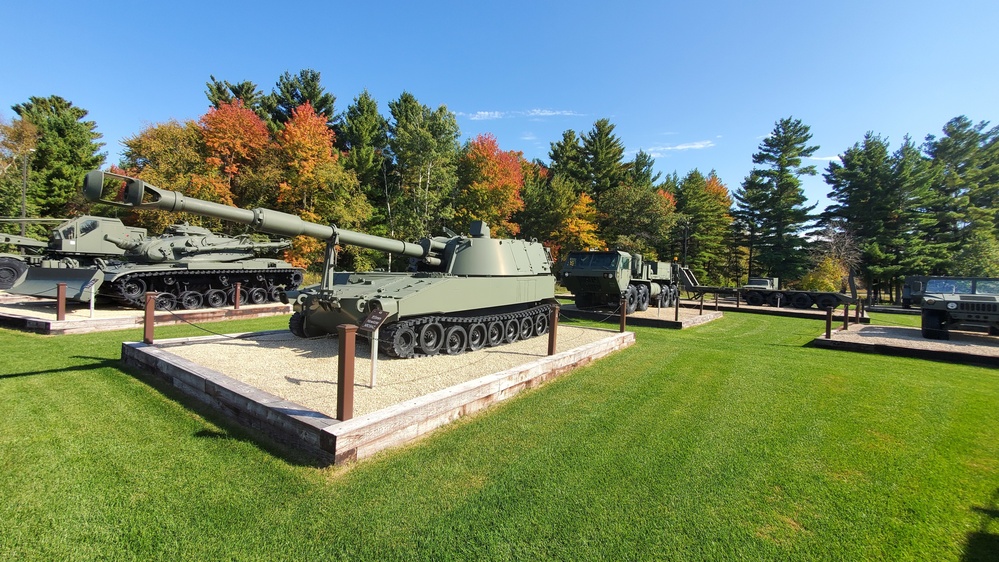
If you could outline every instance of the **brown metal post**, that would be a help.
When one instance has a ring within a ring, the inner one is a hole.
[[[627,303],[626,297],[622,296],[620,303],[620,332],[623,333],[626,327]]]
[[[557,343],[557,334],[559,311],[560,309],[557,303],[551,310],[549,320],[548,356],[555,355]]]
[[[674,321],[677,322],[679,321],[679,305],[680,297],[679,290],[678,290],[674,304],[675,310]]]
[[[699,307],[699,315],[703,315],[704,303],[704,297],[703,292],[700,296]]]
[[[355,340],[358,326],[350,324],[342,324],[337,326],[338,338],[338,365],[337,398],[337,420],[344,421],[351,419],[353,415],[355,348]]]
[[[860,301],[856,307],[855,310],[855,318],[854,323],[859,325],[862,314],[861,313],[862,304],[862,301]]]
[[[848,331],[849,327],[849,321],[850,307],[849,303],[844,303],[844,320],[843,329]]]
[[[717,311],[719,310],[719,295],[718,293],[714,293],[714,310]]]
[[[241,296],[241,282],[237,281],[234,286],[234,310],[239,310],[240,306]]]
[[[66,317],[66,303],[67,283],[61,282],[57,284],[57,321],[64,321]]]
[[[741,289],[736,289],[736,308],[738,309],[740,308],[741,300]]]
[[[144,320],[143,342],[147,344],[154,344],[154,331],[155,299],[157,293],[153,292],[146,292],[145,295]]]
[[[825,339],[831,339],[831,331],[833,312],[833,307],[826,307],[826,328]]]

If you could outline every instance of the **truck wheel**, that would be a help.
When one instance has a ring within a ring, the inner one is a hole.
[[[591,300],[588,294],[583,293],[575,296],[575,304],[578,309],[584,309],[592,306]]]
[[[791,306],[798,309],[806,309],[810,308],[814,304],[811,296],[806,293],[796,293],[791,296],[790,301]]]
[[[748,305],[753,306],[761,306],[764,302],[764,298],[762,294],[756,291],[752,291],[745,294],[745,299]]]
[[[927,339],[949,340],[949,335],[947,331],[944,327],[943,316],[940,311],[930,310],[923,310],[921,313],[921,328],[922,336]]]
[[[766,301],[769,306],[773,307],[788,306],[788,301],[787,297],[784,293],[778,292],[774,292],[767,295]]]
[[[21,275],[26,271],[28,266],[22,261],[16,258],[2,257],[0,260],[0,289],[4,290],[11,288]]]
[[[816,304],[819,309],[824,310],[827,308],[831,308],[835,309],[839,306],[839,302],[838,298],[833,295],[827,294],[821,294],[816,297]]]
[[[628,289],[627,289],[625,298],[626,300],[626,313],[630,314],[634,313],[637,308],[638,302],[638,296],[637,292],[634,287],[629,285]]]
[[[637,304],[637,311],[644,311],[648,309],[650,300],[650,292],[648,287],[645,284],[637,286],[638,297]]]

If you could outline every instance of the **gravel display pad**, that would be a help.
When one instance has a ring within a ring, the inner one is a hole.
[[[827,340],[824,334],[812,341],[815,346],[854,351],[912,357],[953,362],[992,366],[999,366],[999,337],[989,336],[983,333],[960,331],[950,331],[950,340],[934,340],[922,338],[920,328],[912,327],[869,325],[862,326],[852,325],[849,330],[835,330],[831,333],[832,338]]]
[[[178,344],[165,343],[159,346],[170,353],[223,374],[241,382],[322,413],[336,416],[338,340],[333,338],[300,339],[285,331],[243,335],[239,339],[211,337],[190,339]],[[406,359],[390,358],[380,353],[376,366],[376,385],[369,389],[371,369],[370,346],[366,337],[358,331],[355,360],[354,415],[358,416],[492,373],[547,356],[548,335],[456,356],[440,355],[431,357],[419,356]],[[616,332],[606,330],[559,325],[556,353],[604,339]]]

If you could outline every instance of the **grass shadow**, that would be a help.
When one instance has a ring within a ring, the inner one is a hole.
[[[999,560],[999,532],[990,532],[991,527],[999,527],[999,488],[993,494],[990,507],[972,506],[972,510],[980,514],[981,520],[979,529],[967,534],[965,545],[961,560],[965,562],[979,562]]]
[[[65,367],[53,369],[48,369],[0,374],[0,380],[23,377],[64,373],[69,373],[99,368],[119,368],[119,361],[96,357],[90,357],[72,356],[73,359],[91,359],[93,362],[76,364]]]

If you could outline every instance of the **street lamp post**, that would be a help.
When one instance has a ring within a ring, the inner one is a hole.
[[[21,216],[20,235],[25,237],[26,231],[26,198],[28,174],[28,162],[30,154],[36,150],[34,149],[30,149],[23,155],[23,180],[22,187],[21,210]]]

